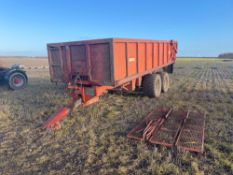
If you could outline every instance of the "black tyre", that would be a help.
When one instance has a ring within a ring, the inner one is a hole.
[[[169,89],[170,87],[170,81],[169,74],[167,72],[163,72],[162,74],[161,72],[162,84],[162,92],[166,93]]]
[[[24,73],[19,72],[16,72],[12,73],[9,77],[8,82],[9,88],[13,90],[17,90],[25,88],[27,84],[27,79],[26,75],[22,74]]]
[[[160,74],[159,74],[155,73],[157,74],[152,74],[146,75],[143,79],[143,90],[144,94],[150,97],[159,97],[161,93],[162,83]]]

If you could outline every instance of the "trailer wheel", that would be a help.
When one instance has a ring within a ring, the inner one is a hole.
[[[14,72],[16,73],[13,73],[9,76],[8,83],[10,89],[15,90],[23,89],[27,84],[27,80],[26,76],[22,73],[18,72]]]
[[[162,92],[166,93],[168,90],[170,86],[170,81],[169,74],[167,72],[163,72],[161,75],[162,81]]]
[[[143,79],[143,90],[144,94],[150,97],[159,97],[161,93],[162,83],[160,74],[159,74],[155,73],[157,74],[152,74],[146,75]]]

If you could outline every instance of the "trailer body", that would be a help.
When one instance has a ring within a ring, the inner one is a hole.
[[[55,43],[47,45],[51,80],[54,82],[62,82],[69,83],[75,76],[80,75],[80,79],[84,81],[88,81],[101,86],[111,86],[116,87],[147,74],[168,66],[174,64],[176,58],[177,42],[172,40],[165,41],[134,39],[124,39],[112,38],[108,39],[89,40],[73,42]]]

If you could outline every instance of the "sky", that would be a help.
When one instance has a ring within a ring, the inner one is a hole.
[[[46,44],[56,42],[72,41],[89,39],[119,37],[120,38],[135,38],[167,40],[177,40],[179,45],[178,56],[216,56],[220,53],[225,52],[233,52],[233,0],[135,0],[36,0],[0,0],[0,55],[43,56],[47,56]]]

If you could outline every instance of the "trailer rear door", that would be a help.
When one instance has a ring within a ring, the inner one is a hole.
[[[49,61],[49,66],[50,70],[51,80],[57,82],[64,82],[64,80],[68,79],[69,74],[68,73],[69,71],[67,66],[66,51],[66,47],[64,46],[57,47],[53,46],[49,46],[51,47],[48,47]]]
[[[50,67],[50,72],[52,76],[51,79],[55,81],[60,81],[62,80],[62,76],[61,63],[59,47],[49,47],[48,51],[50,55],[50,61],[49,59],[50,65],[49,63]]]

